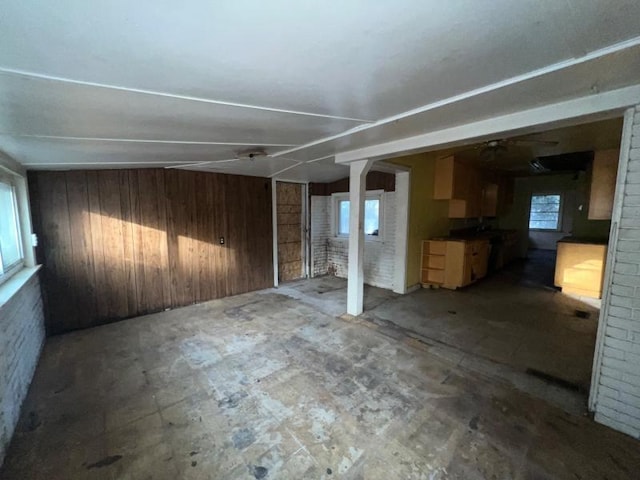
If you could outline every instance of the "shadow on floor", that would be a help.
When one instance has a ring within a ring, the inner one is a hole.
[[[554,281],[556,257],[556,251],[552,250],[531,249],[527,251],[527,259],[519,259],[506,266],[504,271],[514,275],[522,285],[535,288],[544,288],[557,289],[554,285]]]

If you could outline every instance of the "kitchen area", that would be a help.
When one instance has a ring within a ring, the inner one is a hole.
[[[506,268],[526,276],[528,271],[536,272],[533,278],[525,279],[542,287],[559,289],[564,293],[593,301],[601,298],[606,255],[615,188],[619,150],[612,148],[555,154],[510,162],[506,154],[510,147],[503,141],[496,141],[494,145],[487,141],[478,159],[454,153],[436,159],[433,193],[433,199],[446,202],[450,228],[448,235],[423,239],[420,269],[422,287],[441,287],[453,290],[469,286],[496,272]],[[486,160],[486,151],[498,158]],[[523,166],[517,171],[513,164]]]

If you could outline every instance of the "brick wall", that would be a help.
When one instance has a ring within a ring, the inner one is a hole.
[[[331,234],[330,223],[330,213],[329,208],[331,204],[331,196],[317,196],[315,195],[311,197],[310,209],[311,235],[311,276],[314,277],[327,274],[328,264],[327,250],[328,244],[328,240]]]
[[[594,407],[595,420],[640,439],[640,105],[635,110],[630,146],[622,145],[623,149],[630,148],[628,165],[624,173],[624,194],[617,227],[617,235],[612,235],[613,243],[610,247],[614,249],[613,280],[603,306],[603,317],[599,335],[599,350],[594,371],[597,385]],[[616,211],[612,221],[616,222]]]
[[[331,220],[332,196],[311,196],[311,219],[312,271],[315,276],[329,273],[346,279],[348,266],[348,238],[337,238],[331,234]],[[392,290],[394,281],[394,264],[396,224],[395,192],[384,192],[383,197],[383,238],[379,240],[366,240],[364,251],[364,280],[366,284]]]
[[[45,334],[42,300],[38,275],[36,274],[12,297],[0,307],[0,466],[4,458],[5,452],[18,420],[22,403],[26,395],[44,342]]]

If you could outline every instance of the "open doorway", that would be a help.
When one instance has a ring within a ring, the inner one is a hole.
[[[424,172],[420,202],[429,207],[419,216],[411,214],[411,229],[423,232],[419,257],[419,279],[424,289],[367,313],[377,323],[391,322],[412,337],[424,340],[448,356],[455,355],[471,368],[503,378],[535,394],[551,395],[565,408],[586,410],[595,347],[622,129],[622,118],[614,118],[511,138],[506,138],[397,160]]]

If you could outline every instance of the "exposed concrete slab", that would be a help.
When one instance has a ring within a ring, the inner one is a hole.
[[[438,318],[435,299],[447,291],[421,291],[404,298],[367,288],[364,300],[376,298],[371,315],[346,321],[324,313],[338,307],[320,304],[318,299],[342,296],[332,278],[299,283],[295,299],[282,293],[297,289],[290,286],[224,299],[51,338],[47,343],[1,475],[2,479],[103,479],[152,478],[157,479],[364,478],[368,479],[509,478],[630,478],[640,465],[638,442],[579,415],[574,415],[496,379],[493,374],[479,375],[459,358],[448,359],[427,342],[406,335],[395,323],[378,325],[377,320],[395,313],[394,321],[433,309],[431,318]],[[473,301],[469,311],[460,309],[455,318],[470,317],[475,309],[486,328],[506,323],[487,318],[489,307],[469,291],[462,294]]]

